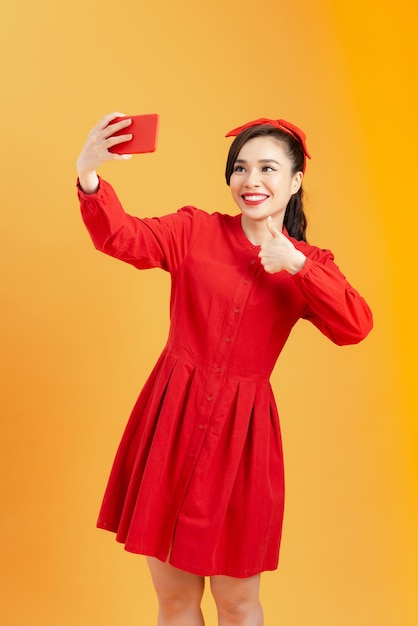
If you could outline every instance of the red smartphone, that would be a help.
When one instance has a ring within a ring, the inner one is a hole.
[[[128,134],[133,135],[131,140],[112,146],[108,151],[119,154],[136,154],[141,153],[154,152],[157,147],[159,123],[159,114],[145,114],[139,115],[120,117],[116,118],[110,122],[110,125],[128,118],[132,120],[132,124],[118,132],[115,132],[113,136]]]

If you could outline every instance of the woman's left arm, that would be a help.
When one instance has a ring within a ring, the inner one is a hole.
[[[273,238],[261,246],[259,256],[266,273],[276,273],[284,270],[289,273],[306,300],[306,310],[302,318],[309,320],[325,335],[338,345],[356,344],[365,338],[372,328],[373,322],[371,310],[363,298],[350,284],[334,262],[334,256],[329,250],[325,250],[291,239],[273,228],[271,221],[267,219],[267,226]]]
[[[301,270],[292,275],[292,279],[303,294],[307,303],[307,309],[303,317],[311,322],[325,335],[338,345],[345,345],[358,343],[367,336],[373,326],[373,319],[371,311],[363,297],[350,284],[334,262],[334,255],[328,250],[314,249],[314,254],[308,256]]]

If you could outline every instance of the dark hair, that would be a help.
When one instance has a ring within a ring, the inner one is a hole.
[[[251,139],[260,136],[271,136],[284,144],[285,150],[293,165],[292,170],[292,174],[304,170],[305,156],[302,146],[299,142],[289,134],[273,126],[267,125],[258,125],[246,129],[236,136],[230,147],[226,164],[225,175],[227,185],[229,185],[234,166],[240,151],[244,144]],[[290,236],[298,240],[306,241],[307,218],[304,212],[303,203],[304,192],[301,186],[297,193],[293,194],[290,199],[286,208],[284,219],[284,225]]]

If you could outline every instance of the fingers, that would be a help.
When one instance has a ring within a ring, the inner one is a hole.
[[[89,137],[98,140],[106,140],[111,137],[116,133],[131,125],[132,121],[131,119],[118,112],[113,112],[103,117],[90,132]],[[127,135],[119,135],[113,144],[113,137],[109,145],[110,146],[126,141],[132,138],[131,134]],[[119,120],[114,123],[113,120]]]
[[[109,151],[109,148],[132,139],[132,133],[125,133],[115,136],[114,133],[122,131],[130,126],[132,120],[124,116],[118,112],[112,112],[103,117],[90,132],[85,144],[77,161],[77,168],[79,173],[94,172],[104,163],[111,160],[128,160],[132,155],[120,155]],[[115,120],[119,120],[113,123],[111,123]]]
[[[120,117],[121,118],[126,116],[122,113],[118,112],[112,112],[102,117],[96,125],[93,130],[98,130],[96,131],[104,130],[112,121],[113,120]],[[130,118],[125,118],[128,119]]]
[[[128,134],[118,135],[116,136],[112,134],[104,142],[107,148],[108,149],[114,146],[132,139],[132,134]]]
[[[121,133],[125,128],[128,129],[132,122],[131,118],[127,117],[120,113],[115,112],[103,117],[98,126],[98,135],[104,139],[104,148],[108,151],[115,146],[128,141],[132,139],[132,133]],[[131,158],[132,155],[116,155],[116,153],[111,152],[109,155],[109,159],[120,160],[119,156],[124,156],[124,161],[127,158]]]
[[[107,126],[99,132],[103,132],[104,136],[107,138],[113,135],[130,126],[132,122],[131,118],[124,118],[120,120],[119,117],[113,118],[119,120],[115,122],[111,120]]]
[[[273,237],[274,238],[275,238],[281,235],[280,231],[279,231],[274,227],[272,217],[270,216],[268,216],[266,222],[266,224],[267,228]]]
[[[298,271],[295,262],[295,258],[299,263],[298,267],[300,268],[301,259],[296,259],[296,250],[292,242],[274,227],[270,216],[266,221],[267,228],[273,237],[262,244],[258,255],[261,263],[267,273],[273,274],[285,270],[294,273]]]
[[[131,154],[126,154],[108,153],[110,154],[112,159],[115,160],[127,160],[131,159],[133,155]]]

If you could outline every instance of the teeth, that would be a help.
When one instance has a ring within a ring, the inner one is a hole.
[[[245,195],[244,198],[249,201],[259,201],[263,200],[268,196],[262,195]]]

